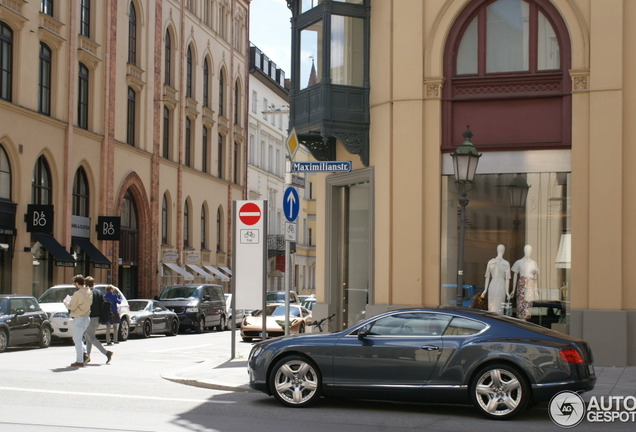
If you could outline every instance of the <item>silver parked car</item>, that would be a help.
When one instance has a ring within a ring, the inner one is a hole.
[[[141,299],[133,299],[128,301],[130,309],[129,315],[130,317],[130,334],[136,334],[146,338],[150,337],[153,334],[165,334],[169,336],[175,336],[179,330],[179,319],[176,313],[168,309],[159,302],[155,300]]]

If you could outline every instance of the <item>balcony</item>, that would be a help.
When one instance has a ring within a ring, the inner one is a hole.
[[[285,243],[286,241],[284,235],[268,235],[268,259],[277,256],[285,256]],[[291,241],[290,248],[290,253],[295,253],[296,249],[296,243]]]

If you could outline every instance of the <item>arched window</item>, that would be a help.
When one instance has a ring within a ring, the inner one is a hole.
[[[163,129],[162,152],[162,157],[166,159],[170,159],[170,111],[168,107],[164,105],[163,116]]]
[[[87,217],[89,216],[89,191],[87,177],[84,169],[81,166],[76,172],[73,184],[73,190],[72,213],[73,215]]]
[[[91,0],[80,0],[80,34],[85,37],[90,38],[90,27],[91,21],[90,17],[91,9]]]
[[[135,144],[135,131],[136,121],[135,123],[136,115],[136,94],[134,90],[130,87],[128,87],[127,117],[127,144],[134,146]]]
[[[78,74],[78,118],[77,120],[79,128],[88,129],[89,96],[89,70],[83,63],[79,63]]]
[[[51,67],[52,53],[50,48],[45,44],[41,42],[40,44],[39,65],[39,99],[38,109],[41,114],[50,115],[51,103]]]
[[[209,107],[209,68],[208,61],[207,57],[204,61],[203,70],[203,106],[205,107]]]
[[[223,252],[222,245],[222,212],[220,206],[217,211],[216,228],[216,238],[217,242],[216,246],[217,252]]]
[[[189,232],[190,226],[190,222],[189,217],[190,219],[189,210],[189,205],[187,201],[184,203],[183,220],[184,218],[183,225],[183,246],[187,248],[188,247],[190,247],[190,237]]]
[[[191,167],[192,145],[191,122],[190,118],[186,118],[185,125],[185,139],[184,164],[189,167]]]
[[[129,9],[128,50],[128,63],[133,65],[137,65],[137,29],[136,14],[135,7],[131,1]]]
[[[537,148],[569,148],[571,144],[571,115],[570,44],[566,26],[558,12],[549,0],[475,0],[460,13],[449,35],[444,59],[445,83],[443,88],[444,122],[443,151],[453,150],[467,123],[479,138],[479,150],[517,149],[522,150]]]
[[[40,156],[38,159],[34,168],[32,180],[32,193],[31,202],[32,204],[47,205],[51,204],[51,200],[52,188],[50,170],[47,162],[45,156]]]
[[[224,75],[225,75],[223,70],[221,70],[219,76],[219,116],[224,116],[224,109],[223,111],[224,103],[224,93],[225,79]]]
[[[12,99],[12,79],[13,59],[12,55],[13,41],[13,32],[7,25],[0,21],[0,98],[9,101]]]
[[[186,97],[192,98],[193,76],[193,66],[192,51],[191,46],[188,46],[186,57]]]
[[[209,149],[208,128],[205,126],[203,126],[202,135],[202,169],[201,167],[202,172],[207,173],[209,170],[208,165]]]
[[[162,200],[162,208],[161,231],[162,245],[168,245],[168,203],[167,198],[165,193]]]
[[[234,93],[234,124],[239,124],[239,119],[240,101],[239,97],[240,95],[239,84],[238,80],[235,84]]]
[[[201,224],[200,228],[201,244],[201,249],[207,249],[207,219],[206,214],[205,205],[202,205],[201,210],[201,221],[200,219]]]
[[[0,144],[0,199],[11,201],[11,186],[12,185],[11,168],[7,154],[3,146]]]
[[[164,68],[165,66],[164,77],[164,84],[170,86],[172,85],[171,76],[171,60],[172,56],[171,49],[171,39],[169,30],[166,30],[165,39],[165,61]]]

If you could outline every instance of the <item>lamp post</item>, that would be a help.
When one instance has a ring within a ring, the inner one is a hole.
[[[519,211],[525,207],[528,193],[530,187],[525,180],[521,175],[516,175],[508,186],[509,195],[511,208],[515,211],[515,220],[513,224],[514,229],[518,229],[520,223],[519,218]]]
[[[455,184],[461,195],[458,201],[460,208],[460,229],[458,253],[457,294],[456,306],[461,307],[463,300],[463,276],[464,254],[465,224],[465,210],[469,200],[466,198],[467,192],[471,190],[479,159],[481,156],[470,141],[473,135],[467,124],[467,128],[462,135],[465,139],[451,155],[453,162]]]

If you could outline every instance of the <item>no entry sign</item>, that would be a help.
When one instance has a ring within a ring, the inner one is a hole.
[[[254,203],[248,202],[240,207],[238,212],[238,216],[241,222],[246,225],[250,226],[255,224],[259,222],[261,218],[261,211],[259,206]]]

